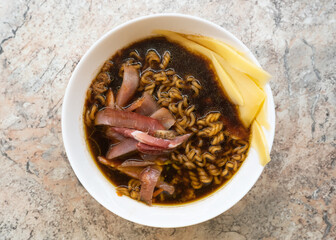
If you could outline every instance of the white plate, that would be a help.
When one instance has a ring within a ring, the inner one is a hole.
[[[74,71],[66,90],[62,112],[62,133],[67,156],[74,171],[81,183],[94,198],[101,204],[112,212],[126,219],[140,224],[157,227],[181,227],[196,224],[212,218],[226,211],[241,199],[253,186],[264,169],[259,163],[258,155],[254,149],[250,149],[248,156],[239,170],[226,185],[209,196],[200,200],[187,204],[175,206],[155,206],[150,207],[126,197],[117,197],[114,186],[105,178],[96,165],[90,154],[85,141],[83,121],[82,116],[86,92],[91,82],[99,71],[101,65],[118,50],[137,40],[150,36],[154,29],[163,29],[192,34],[199,34],[219,39],[246,53],[251,60],[259,65],[254,56],[243,43],[223,28],[208,21],[195,17],[177,14],[159,14],[140,18],[130,21],[111,30],[97,41],[84,55]],[[274,135],[275,123],[275,115],[273,97],[268,83],[265,88],[267,94],[268,118],[272,130],[264,132],[271,150]]]

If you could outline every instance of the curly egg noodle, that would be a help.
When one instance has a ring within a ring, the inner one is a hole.
[[[211,60],[212,66],[224,91],[231,102],[235,104],[241,121],[244,127],[251,130],[251,138],[245,138],[231,132],[222,119],[226,117],[219,111],[210,111],[201,117],[198,112],[197,105],[193,99],[198,99],[204,87],[204,82],[196,76],[188,75],[183,76],[170,67],[170,63],[173,58],[170,51],[164,51],[161,56],[155,49],[148,49],[146,54],[142,55],[136,49],[130,52],[119,67],[118,76],[122,77],[125,66],[131,65],[137,68],[140,74],[139,93],[147,92],[157,100],[157,104],[168,109],[176,121],[172,128],[178,135],[193,134],[190,138],[179,147],[168,154],[169,161],[155,161],[155,165],[162,165],[164,173],[175,174],[171,176],[166,176],[164,180],[175,186],[183,186],[183,188],[177,187],[173,196],[167,196],[160,187],[153,193],[153,201],[159,203],[169,203],[172,197],[181,203],[195,199],[198,191],[205,187],[214,186],[210,189],[216,189],[230,179],[238,170],[246,158],[250,144],[256,147],[260,155],[261,162],[263,166],[270,160],[267,146],[261,126],[267,127],[266,112],[266,97],[263,88],[269,78],[268,74],[245,58],[242,54],[225,44],[216,40],[200,36],[184,35],[173,32],[160,30],[155,32],[172,42],[179,44],[194,53],[202,55]],[[92,129],[95,116],[99,110],[105,107],[108,101],[111,82],[114,80],[110,73],[112,67],[116,67],[112,61],[108,59],[103,66],[87,92],[87,102],[84,114],[84,120],[87,127]],[[130,177],[127,184],[117,185],[117,194],[128,196],[136,200],[140,200],[141,181]],[[99,143],[89,135],[89,143],[94,148],[99,150],[98,155],[102,154]],[[247,83],[252,91],[256,89],[255,93],[248,93],[248,89],[239,85]]]

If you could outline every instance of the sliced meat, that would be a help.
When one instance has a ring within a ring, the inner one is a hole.
[[[166,129],[170,129],[175,123],[176,121],[172,114],[171,115],[170,111],[166,108],[163,107],[156,111],[152,114],[149,116],[151,117],[158,120]]]
[[[109,89],[106,95],[106,100],[105,105],[106,107],[115,108],[115,100],[114,95],[111,89]]]
[[[145,161],[149,161],[157,163],[158,162],[162,163],[161,164],[161,165],[165,163],[165,162],[169,160],[169,158],[167,154],[166,154],[162,156],[155,156],[147,154],[141,153],[140,152],[140,157]]]
[[[98,156],[97,158],[99,162],[105,165],[110,166],[110,162],[104,157],[102,156]]]
[[[140,179],[140,175],[142,171],[143,171],[145,167],[118,167],[117,169],[121,172],[129,176],[130,177],[137,179]]]
[[[105,133],[106,137],[110,139],[115,141],[120,142],[126,139],[124,136],[119,133],[118,133],[111,127],[107,127],[105,131]]]
[[[140,180],[140,176],[145,167],[124,167],[118,166],[117,169],[121,172],[129,176],[130,177]],[[161,188],[165,191],[169,193],[169,194],[173,194],[175,189],[173,188],[175,187],[161,180],[158,180],[156,187]]]
[[[152,151],[160,151],[162,152],[168,149],[160,147],[154,146],[153,146],[140,142],[138,142],[137,144],[138,150],[140,147],[140,149]]]
[[[165,127],[157,120],[153,118],[141,115],[133,112],[129,112],[115,109],[105,108],[97,113],[95,120],[95,125],[107,125],[115,127],[122,127],[140,130],[141,131],[148,132],[152,133],[157,130],[165,130]]]
[[[129,154],[130,154],[136,151],[137,149],[137,145],[136,147],[137,142],[136,140],[129,138],[115,145],[111,145],[111,146],[107,152],[106,154],[106,158],[108,159],[112,159]]]
[[[175,148],[181,144],[185,141],[192,135],[191,133],[176,137],[174,139],[168,140],[170,139],[165,139],[154,137],[142,131],[130,129],[128,128],[121,128],[115,127],[114,130],[119,133],[125,136],[126,137],[133,138],[138,141],[145,144],[156,147],[164,149],[171,149]]]
[[[122,84],[116,98],[116,104],[121,107],[122,107],[126,106],[130,99],[132,98],[136,91],[139,85],[139,75],[138,71],[135,66],[129,65],[128,65],[124,67],[123,80]]]
[[[151,205],[152,203],[152,198],[155,187],[159,179],[161,172],[162,169],[155,166],[148,166],[141,172],[140,177],[141,184],[140,195],[140,199],[146,203],[146,204]]]
[[[99,156],[97,157],[99,162],[105,165],[110,167],[117,168],[122,164],[122,161],[118,159],[109,160],[106,158],[102,156]]]
[[[142,97],[138,99],[129,105],[128,107],[123,110],[127,111],[131,111],[130,112],[135,110],[139,108],[143,103],[145,99],[143,98],[145,97]]]
[[[149,155],[153,155],[155,156],[162,155],[168,153],[174,149],[167,149],[159,147],[152,146],[139,142],[138,142],[136,146],[137,146],[137,150],[142,153]]]
[[[166,139],[158,138],[152,136],[144,132],[138,131],[134,131],[132,134],[133,137],[140,142],[151,146],[155,146],[161,148],[171,149],[175,148],[184,142],[192,135],[191,133],[176,137],[175,138],[170,140]]]
[[[171,185],[163,181],[161,181],[159,180],[156,185],[156,187],[160,188],[169,193],[169,194],[173,194],[175,190],[174,186]]]
[[[142,97],[143,99],[144,100],[139,108],[137,108],[136,112],[142,115],[149,116],[159,109],[159,105],[157,103],[149,93],[145,92],[144,92]]]
[[[160,156],[166,153],[167,152],[164,152],[160,150],[150,150],[139,148],[138,147],[138,151],[141,153],[148,155],[156,156]],[[167,149],[166,151],[168,151]]]
[[[152,165],[155,165],[155,162],[151,161],[145,161],[141,159],[129,159],[127,160],[126,160],[119,166],[124,167],[144,167]]]

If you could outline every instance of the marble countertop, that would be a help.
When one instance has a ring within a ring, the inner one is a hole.
[[[101,0],[81,1],[22,0],[18,1],[1,1],[0,6],[0,154],[0,239],[265,239],[336,239],[336,233],[336,20],[336,1],[325,0],[295,1],[268,0],[256,1],[191,1],[187,0],[173,1],[105,1]],[[62,102],[66,86],[77,63],[90,46],[108,30],[131,19],[151,13],[175,12],[199,16],[222,26],[242,40],[252,51],[265,69],[274,75],[271,84],[276,106],[276,132],[271,156],[272,160],[267,166],[258,182],[242,200],[228,211],[209,221],[191,227],[172,229],[160,229],[142,226],[125,220],[113,214],[96,202],[80,184],[70,166],[63,146],[60,123]]]

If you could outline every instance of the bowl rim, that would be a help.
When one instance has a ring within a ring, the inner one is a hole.
[[[106,201],[96,194],[96,191],[90,185],[81,172],[75,159],[75,153],[71,145],[71,138],[69,132],[71,128],[69,124],[69,109],[71,105],[71,99],[74,98],[70,96],[71,90],[74,89],[75,81],[83,67],[85,61],[94,51],[104,41],[120,30],[133,24],[148,20],[153,20],[164,17],[165,18],[176,18],[205,23],[203,24],[209,25],[226,35],[239,45],[239,47],[245,51],[253,62],[260,66],[260,64],[249,49],[237,38],[231,33],[222,27],[205,19],[189,15],[173,13],[167,13],[163,14],[154,14],[133,19],[113,28],[101,37],[88,49],[79,62],[73,72],[67,87],[63,101],[62,112],[62,118],[61,122],[62,126],[62,134],[64,146],[71,166],[77,177],[86,190],[89,192],[92,197],[107,209],[125,219],[140,224],[155,227],[161,227],[165,228],[170,227],[184,227],[200,223],[216,217],[229,209],[244,197],[253,186],[260,176],[264,168],[264,167],[260,165],[255,169],[254,176],[242,190],[238,193],[238,197],[224,209],[219,207],[219,210],[207,215],[201,215],[196,219],[189,220],[189,222],[181,223],[181,221],[159,222],[157,219],[153,220],[145,220],[134,215],[130,214],[126,214],[122,211],[114,209],[116,206],[109,205]],[[269,151],[271,151],[274,137],[275,127],[275,113],[273,95],[269,83],[264,87],[267,94],[269,120],[271,119],[270,123],[271,127],[270,132],[263,129],[267,138],[269,146]],[[177,208],[181,209],[191,204],[204,201],[209,197],[206,197],[191,203],[184,204],[173,207],[162,207],[168,209]],[[243,164],[233,178],[221,188],[214,192],[219,192],[228,187],[229,183],[235,178],[246,164]],[[250,149],[248,156],[257,154]],[[161,208],[161,205],[155,205],[150,208]],[[180,214],[177,218],[184,218]],[[215,194],[213,192],[210,196]],[[129,201],[125,199],[129,203]]]

